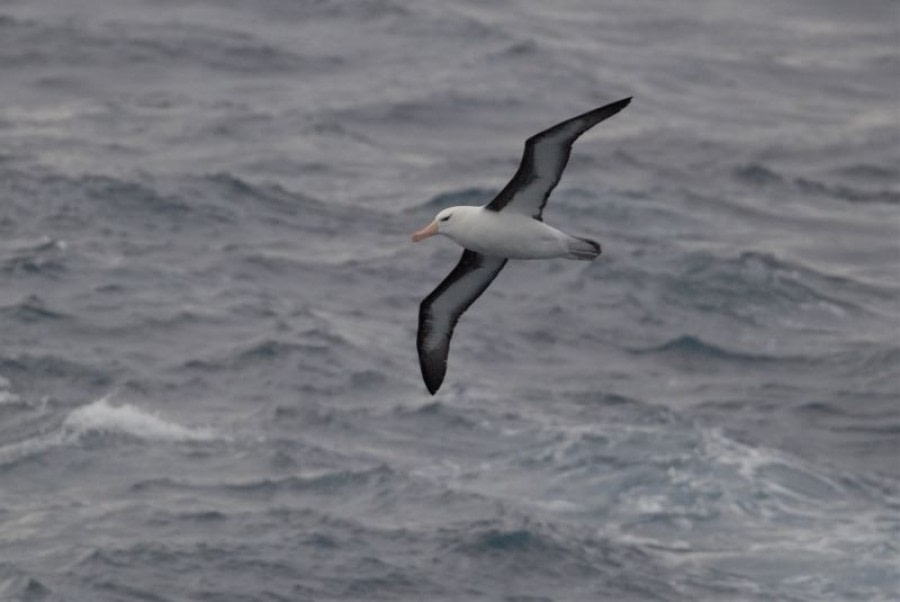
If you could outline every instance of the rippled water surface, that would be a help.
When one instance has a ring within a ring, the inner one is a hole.
[[[489,3],[195,0],[2,0],[0,9],[0,599],[19,601],[289,601],[900,600],[900,175],[898,12],[894,2],[708,0],[688,3],[507,0]],[[413,245],[407,236],[447,205],[484,203],[513,175],[525,137],[574,114],[632,94],[632,105],[578,142],[545,221],[604,244],[597,262],[512,262],[458,325],[444,388],[432,399],[421,382],[414,344],[418,303],[454,265],[460,251],[446,238]]]

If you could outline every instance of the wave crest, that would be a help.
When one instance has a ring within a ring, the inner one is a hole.
[[[163,441],[208,441],[215,438],[215,434],[209,428],[187,427],[161,418],[132,405],[112,405],[107,396],[73,411],[65,419],[62,426],[65,431],[81,436],[93,433],[121,434],[144,440]]]

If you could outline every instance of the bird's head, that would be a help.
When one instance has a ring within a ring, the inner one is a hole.
[[[439,212],[431,223],[416,232],[412,236],[413,242],[419,242],[427,238],[437,234],[451,235],[463,217],[471,207],[450,207]]]

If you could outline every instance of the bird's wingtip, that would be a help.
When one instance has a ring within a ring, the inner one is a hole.
[[[442,383],[442,378],[435,378],[430,375],[425,377],[424,381],[427,389],[432,396],[436,394]]]
[[[422,349],[420,346],[420,366],[424,383],[427,389],[431,395],[435,395],[438,390],[441,386],[443,381],[446,368],[446,364],[442,365],[434,363],[434,359],[422,353]]]

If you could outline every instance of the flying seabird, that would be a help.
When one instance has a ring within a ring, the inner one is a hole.
[[[543,223],[542,212],[549,195],[559,181],[567,163],[574,141],[592,127],[622,110],[632,100],[628,97],[564,121],[529,138],[526,142],[521,162],[514,176],[492,201],[483,206],[455,206],[440,211],[431,223],[411,236],[416,243],[436,234],[446,235],[465,248],[459,263],[451,272],[420,304],[417,344],[421,370],[425,384],[431,394],[435,394],[445,377],[450,339],[458,319],[486,289],[509,259],[537,259],[559,257],[582,260],[594,260],[601,252],[601,246],[595,241],[570,235]]]

